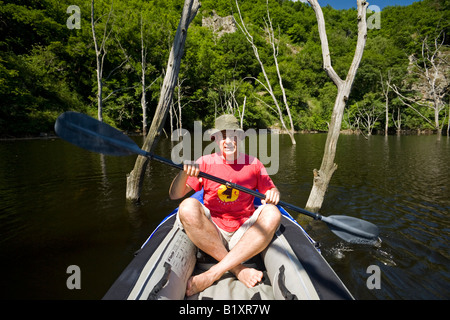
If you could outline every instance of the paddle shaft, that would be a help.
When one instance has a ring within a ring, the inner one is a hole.
[[[84,114],[69,111],[59,116],[55,124],[55,132],[62,138],[84,149],[108,155],[117,156],[123,156],[135,154],[141,155],[176,168],[183,171],[183,165],[175,163],[169,160],[141,149],[133,140],[118,130],[106,124]],[[330,227],[331,231],[346,241],[350,242],[367,243],[373,243],[377,241],[379,232],[378,227],[371,223],[360,219],[341,215],[337,216],[330,216],[326,217],[319,214],[313,213],[288,203],[279,200],[279,205],[324,222]],[[265,199],[265,195],[256,191],[205,173],[200,171],[199,177],[205,178],[249,194],[261,199]]]
[[[353,227],[348,224],[343,223],[337,220],[330,217],[325,217],[317,213],[313,213],[301,208],[291,204],[283,201],[279,201],[278,204],[286,209],[290,209],[308,216],[313,218],[316,220],[321,220],[330,225],[352,233],[352,234],[369,239],[374,237],[374,235],[363,230]],[[265,195],[256,191],[242,186],[237,184],[200,171],[198,176],[227,186],[249,194],[263,200],[267,197]],[[144,151],[146,156],[157,161],[171,166],[178,169],[183,170],[183,165],[174,163],[170,160],[164,158],[160,156],[149,153]]]
[[[198,176],[209,180],[213,181],[249,194],[263,200],[267,197],[264,194],[237,184],[217,177],[200,171]],[[278,204],[285,208],[287,208],[309,216],[317,220],[321,220],[322,216],[319,214],[310,212],[294,205],[287,203],[283,201],[279,201]],[[174,163],[172,161],[156,155],[146,152],[145,156],[146,156],[157,161],[171,166],[178,169],[183,170],[183,165]]]

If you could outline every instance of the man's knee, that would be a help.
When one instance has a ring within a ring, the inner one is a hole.
[[[203,208],[201,204],[197,199],[191,198],[187,198],[181,202],[179,206],[179,208],[178,215],[183,225],[188,224],[192,225],[199,221],[200,215],[204,215]]]
[[[263,219],[265,224],[269,227],[275,231],[277,230],[280,224],[281,220],[281,214],[277,206],[272,204],[266,204],[263,209],[261,213]]]

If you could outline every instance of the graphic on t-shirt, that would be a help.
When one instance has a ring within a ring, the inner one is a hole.
[[[218,195],[221,201],[226,202],[232,202],[236,201],[239,196],[239,190],[233,188],[225,185],[221,185],[218,190]]]

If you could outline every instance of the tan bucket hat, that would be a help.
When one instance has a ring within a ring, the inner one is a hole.
[[[213,137],[218,133],[224,130],[233,131],[238,137],[238,138],[242,140],[245,136],[245,135],[244,131],[240,128],[238,121],[234,115],[230,114],[225,114],[223,115],[218,117],[215,121],[215,127],[211,129],[207,130],[207,132],[210,136],[211,140],[215,138]]]

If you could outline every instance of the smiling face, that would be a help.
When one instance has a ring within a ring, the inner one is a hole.
[[[215,137],[215,141],[219,144],[220,150],[224,158],[228,161],[233,161],[237,159],[238,155],[238,137],[236,133],[232,130],[222,130],[221,132],[216,134]]]

